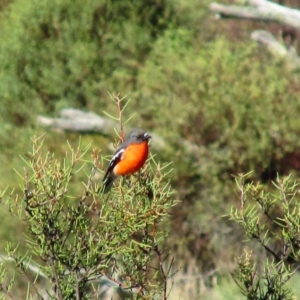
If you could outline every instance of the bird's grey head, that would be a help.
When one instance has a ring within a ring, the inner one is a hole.
[[[134,129],[129,133],[128,138],[129,139],[133,141],[146,141],[150,139],[151,137],[149,133],[146,130],[142,129]]]

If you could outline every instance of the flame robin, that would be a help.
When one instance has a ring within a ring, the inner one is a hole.
[[[142,168],[144,164],[147,159],[149,151],[149,147],[148,142],[151,137],[145,130],[141,129],[135,129],[130,132],[128,136],[125,140],[118,148],[112,158],[110,162],[107,170],[104,177],[103,182],[102,192],[106,193],[110,190],[112,185],[114,181],[118,176],[122,176],[132,174],[138,171]]]

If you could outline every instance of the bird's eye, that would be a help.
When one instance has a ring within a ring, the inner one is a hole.
[[[140,134],[136,136],[138,140],[139,139],[142,137],[142,136]]]

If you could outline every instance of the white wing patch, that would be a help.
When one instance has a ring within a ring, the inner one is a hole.
[[[110,168],[112,169],[121,159],[122,161],[123,155],[123,154],[125,151],[125,149],[120,149],[120,150],[116,152],[114,156],[112,158],[110,162],[109,167]]]
[[[113,170],[114,168],[121,159],[122,161],[123,155],[123,154],[125,150],[124,148],[120,149],[119,149],[112,158],[110,162],[106,173],[103,179],[104,184],[109,180],[111,179],[111,175],[113,174]]]

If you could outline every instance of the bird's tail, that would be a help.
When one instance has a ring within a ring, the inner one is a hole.
[[[113,173],[110,173],[105,179],[103,182],[103,185],[100,191],[100,193],[104,193],[104,194],[108,192],[109,192],[116,177]]]

